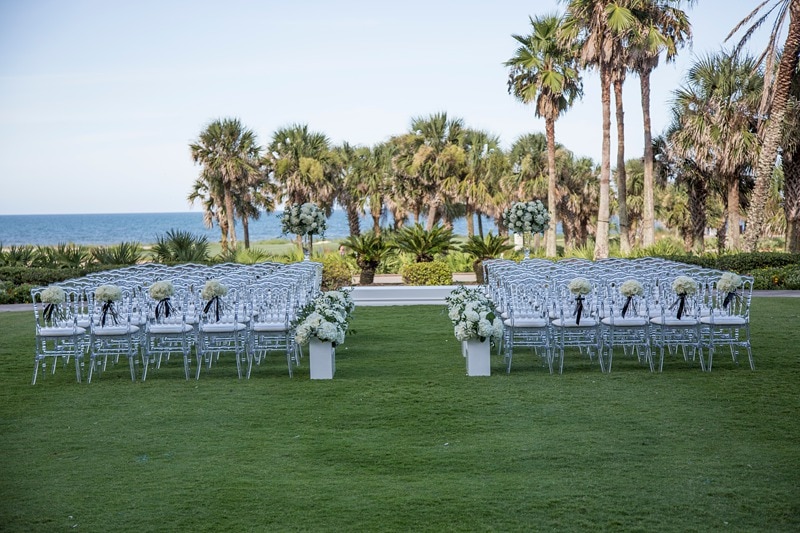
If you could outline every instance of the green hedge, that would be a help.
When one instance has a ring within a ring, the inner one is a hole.
[[[660,257],[667,259],[695,265],[743,274],[749,274],[758,269],[783,267],[791,265],[800,265],[800,254],[793,254],[778,252],[755,252],[751,253],[743,252],[742,253],[718,255],[714,254],[692,255],[665,255]]]
[[[404,266],[401,271],[403,282],[408,285],[448,285],[452,283],[452,271],[449,265],[441,261],[413,263]]]

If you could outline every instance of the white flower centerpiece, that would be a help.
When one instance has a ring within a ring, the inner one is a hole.
[[[686,303],[686,297],[694,294],[697,292],[698,286],[695,280],[687,276],[677,276],[672,284],[672,289],[678,297],[676,301],[670,308],[671,309],[677,305],[678,307],[676,315],[676,318],[680,320],[684,314]]]
[[[224,310],[224,304],[221,298],[228,294],[228,288],[217,280],[215,279],[211,279],[206,281],[202,290],[201,291],[201,298],[207,302],[202,312],[206,314],[213,309],[216,321],[219,321],[221,311]]]
[[[160,281],[152,284],[149,289],[149,296],[158,302],[155,308],[155,313],[156,319],[159,319],[162,314],[168,319],[174,310],[169,298],[174,295],[174,287],[171,281]]]
[[[115,308],[115,302],[122,300],[122,290],[119,286],[113,285],[100,285],[95,291],[95,300],[103,303],[101,310],[101,317],[100,322],[101,326],[105,326],[107,320],[110,318],[114,325],[118,324],[118,314]]]
[[[59,306],[64,303],[66,298],[66,292],[59,286],[52,285],[45,288],[40,294],[41,302],[46,304],[43,313],[44,319],[49,321],[53,318],[59,318],[62,314],[62,310]]]
[[[504,225],[512,232],[521,234],[523,239],[523,247],[526,260],[530,255],[530,244],[529,239],[532,234],[543,233],[548,227],[550,219],[550,215],[546,208],[540,200],[535,200],[526,202],[516,202],[510,207],[504,210],[502,216]]]
[[[295,204],[288,207],[284,212],[281,219],[282,231],[285,235],[291,233],[300,236],[303,242],[303,252],[305,261],[310,259],[313,245],[313,235],[323,235],[327,227],[327,222],[324,211],[313,203],[308,202],[301,204]]]
[[[462,286],[452,291],[446,298],[448,306],[448,315],[453,325],[455,338],[462,342],[462,354],[466,357],[467,372],[468,376],[487,376],[491,375],[490,354],[491,343],[502,337],[504,328],[502,320],[498,315],[493,304],[485,295],[481,289]]]
[[[743,282],[742,277],[732,272],[725,272],[716,283],[717,290],[726,294],[726,295],[723,301],[723,308],[726,308],[734,298],[738,299],[739,297],[737,290],[742,286]]]
[[[568,289],[572,294],[576,296],[576,305],[574,315],[576,319],[576,325],[579,325],[583,312],[583,308],[584,296],[590,294],[592,291],[592,284],[588,279],[581,277],[576,277],[569,282]]]
[[[300,345],[309,345],[309,370],[311,379],[332,379],[335,372],[335,347],[343,343],[349,327],[350,316],[355,306],[349,291],[330,291],[321,294],[301,309],[295,322],[295,339]]]
[[[634,279],[629,279],[622,283],[619,289],[620,294],[626,298],[626,302],[623,306],[621,313],[622,318],[626,316],[628,309],[632,306],[636,311],[636,306],[633,300],[635,296],[644,296],[644,288],[640,282]]]

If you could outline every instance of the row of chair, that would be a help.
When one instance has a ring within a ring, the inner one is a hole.
[[[716,287],[723,272],[653,258],[603,262],[526,260],[520,263],[502,260],[490,260],[484,264],[487,294],[501,313],[506,327],[501,345],[509,373],[515,348],[529,347],[544,360],[551,372],[557,358],[559,372],[563,372],[565,350],[573,348],[592,359],[596,357],[602,371],[611,371],[615,349],[635,357],[653,371],[655,367],[653,353],[657,350],[659,355],[658,370],[663,370],[665,356],[681,354],[686,361],[699,360],[701,369],[711,371],[714,353],[721,347],[728,346],[734,363],[738,363],[739,349],[746,350],[751,370],[754,366],[750,338],[749,317],[753,279],[742,275],[742,286],[733,295]],[[673,290],[672,282],[679,276],[689,277],[697,283],[697,292],[680,298]],[[591,291],[578,297],[567,289],[571,280],[580,277],[590,280]],[[628,298],[619,291],[622,284],[629,279],[637,280],[642,286],[642,294]]]
[[[31,291],[36,325],[35,364],[32,383],[36,383],[39,370],[51,360],[53,373],[60,362],[66,364],[74,358],[76,378],[80,383],[87,356],[89,383],[96,371],[105,370],[110,358],[115,364],[121,356],[127,358],[132,380],[136,380],[136,365],[140,357],[142,363],[141,380],[146,380],[150,367],[158,368],[173,355],[182,357],[185,377],[189,379],[192,354],[196,361],[195,379],[199,379],[203,366],[207,369],[224,353],[233,354],[239,378],[250,376],[254,362],[259,365],[268,352],[279,350],[285,351],[290,377],[301,353],[292,335],[292,323],[299,309],[319,293],[321,281],[321,263],[303,262],[288,265],[277,264],[204,266],[200,265],[169,266],[150,264],[104,272],[56,284],[63,292],[63,302],[54,305],[42,300],[47,287],[36,288]],[[98,301],[94,293],[102,284],[120,287],[121,300],[112,302]],[[156,300],[148,290],[158,281],[170,281],[175,291],[168,299]],[[203,288],[208,280],[215,280],[227,289],[226,295],[215,298],[203,297]]]

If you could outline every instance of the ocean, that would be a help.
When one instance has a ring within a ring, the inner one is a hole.
[[[19,245],[55,245],[61,243],[72,243],[82,245],[114,245],[123,242],[155,243],[158,236],[163,236],[168,230],[177,229],[208,237],[210,242],[218,242],[220,238],[219,227],[208,229],[204,227],[202,212],[183,212],[177,213],[74,214],[58,215],[0,215],[0,246]],[[259,219],[249,221],[251,243],[264,240],[288,238],[281,234],[280,213],[263,214]],[[349,235],[345,212],[337,209],[328,220],[328,228],[325,238],[343,238]],[[454,222],[454,232],[458,235],[466,235],[466,220],[462,218]],[[484,232],[498,232],[493,220],[483,217]],[[372,227],[372,218],[362,217],[361,228],[365,231]],[[237,240],[243,240],[241,228],[237,223]]]

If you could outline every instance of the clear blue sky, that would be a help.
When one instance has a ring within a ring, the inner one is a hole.
[[[411,118],[441,111],[464,119],[467,125],[497,134],[507,148],[520,134],[544,130],[544,122],[506,93],[506,61],[516,50],[511,33],[528,33],[528,16],[564,10],[556,0],[436,1],[373,2],[369,1],[175,0],[0,0],[0,214],[30,214],[200,211],[199,206],[189,207],[186,197],[199,170],[191,161],[188,147],[208,122],[219,117],[239,117],[266,145],[277,128],[300,122],[328,135],[332,142],[371,145],[408,130]],[[719,50],[728,31],[758,3],[751,0],[702,0],[688,12],[693,25],[694,45],[674,64],[661,66],[653,76],[652,108],[654,133],[659,133],[669,122],[669,99],[695,56]],[[600,159],[601,122],[597,76],[585,76],[585,97],[556,124],[557,140],[579,155]],[[638,77],[630,76],[625,86],[627,156],[640,156],[642,148]],[[764,29],[754,37],[754,45],[764,46]]]

